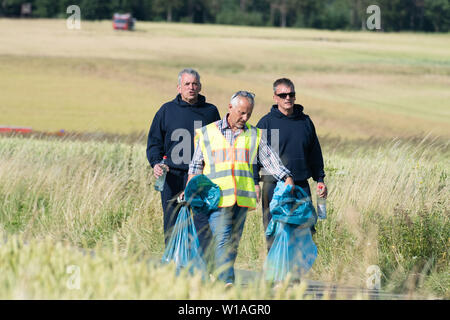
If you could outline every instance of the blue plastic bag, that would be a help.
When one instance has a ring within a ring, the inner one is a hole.
[[[178,275],[183,268],[188,268],[189,273],[193,274],[196,271],[200,271],[204,276],[206,271],[206,267],[204,262],[199,253],[199,242],[193,219],[187,206],[183,206],[180,210],[170,239],[162,258],[162,263],[169,263],[170,261],[174,261],[176,266],[176,274]]]
[[[186,201],[190,206],[192,210],[195,214],[203,214],[207,215],[216,210],[220,200],[220,188],[215,184],[207,177],[202,174],[194,177],[190,180],[186,187],[185,192],[185,197]]]
[[[264,265],[265,276],[266,280],[274,282],[284,281],[289,272],[293,279],[300,278],[310,270],[317,256],[317,247],[312,239],[311,230],[308,228],[299,228],[294,225],[288,224],[281,222],[276,222],[275,238]]]
[[[316,223],[317,219],[317,214],[308,195],[299,187],[295,185],[294,194],[291,194],[292,186],[289,185],[285,186],[283,182],[278,182],[274,191],[274,195],[270,204],[270,208],[272,216],[266,231],[266,236],[271,236],[275,237],[272,245],[264,264],[265,280],[276,282],[284,280],[289,273],[295,278],[301,278],[312,266],[317,256],[317,248],[312,238],[310,227]]]
[[[293,194],[291,193],[292,187],[291,185],[286,185],[282,182],[278,182],[274,191],[273,197],[269,205],[273,223],[277,221],[293,224],[303,228],[308,228],[314,225],[317,221],[317,214],[310,198],[302,188],[298,186],[295,186]],[[271,228],[270,223],[267,229]]]
[[[220,188],[204,175],[197,175],[191,179],[186,187],[185,192],[186,205],[181,208],[174,226],[171,237],[162,258],[163,263],[175,262],[177,275],[184,268],[188,268],[191,274],[198,270],[205,276],[206,272],[206,266],[200,254],[200,249],[199,242],[193,219],[190,213],[188,205],[191,207],[194,214],[208,214],[217,209],[220,198]]]

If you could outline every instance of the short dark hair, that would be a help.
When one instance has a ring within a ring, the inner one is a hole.
[[[293,83],[290,79],[284,78],[279,78],[281,79],[277,79],[273,84],[273,90],[275,94],[276,92],[276,88],[280,85],[284,85],[290,87],[294,92],[295,90],[295,88]]]

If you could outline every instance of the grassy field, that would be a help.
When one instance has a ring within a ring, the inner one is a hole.
[[[295,82],[299,100],[315,123],[323,149],[329,190],[328,219],[318,223],[315,239],[320,254],[307,278],[365,288],[368,266],[377,264],[382,270],[382,289],[395,293],[406,293],[413,297],[450,298],[449,146],[450,102],[450,43],[448,34],[372,33],[154,23],[138,23],[136,32],[113,32],[110,22],[82,22],[82,30],[67,30],[64,20],[0,20],[0,125],[30,126],[41,131],[93,132],[65,138],[0,136],[0,238],[4,240],[0,246],[0,298],[53,299],[303,299],[303,285],[272,291],[264,281],[227,291],[217,283],[201,282],[200,278],[174,277],[174,269],[147,265],[146,260],[161,256],[163,249],[162,213],[159,194],[153,190],[153,180],[145,155],[145,136],[154,114],[161,104],[175,96],[177,71],[187,66],[195,67],[202,74],[203,92],[224,116],[232,92],[242,89],[256,92],[256,107],[250,122],[254,124],[267,112],[272,102],[271,84],[277,77],[289,77]],[[237,262],[237,268],[260,270],[266,256],[261,213],[259,209],[248,214]],[[81,284],[79,290],[70,289],[67,268],[73,265],[80,268]],[[95,258],[79,250],[95,250]]]
[[[247,289],[226,293],[211,283],[200,286],[194,294],[188,290],[166,292],[160,280],[152,284],[152,278],[161,271],[156,268],[144,276],[143,283],[135,287],[146,267],[145,260],[154,257],[160,257],[163,251],[162,216],[159,196],[153,189],[153,181],[145,157],[145,145],[141,143],[129,144],[92,141],[42,140],[17,137],[0,137],[0,225],[4,236],[11,238],[0,250],[0,269],[9,271],[0,275],[0,282],[5,284],[0,291],[0,298],[18,297],[16,291],[28,298],[184,298],[241,297],[266,299],[275,297],[265,284],[257,283]],[[449,298],[449,244],[450,238],[448,169],[450,152],[449,145],[426,139],[421,146],[406,142],[393,143],[380,148],[366,147],[354,148],[351,157],[325,149],[327,180],[330,189],[328,218],[318,223],[315,239],[320,254],[307,278],[365,288],[367,267],[377,264],[383,272],[382,289],[395,293],[407,293],[413,296]],[[237,267],[260,271],[266,255],[260,209],[249,213],[239,251]],[[83,269],[84,289],[80,292],[67,291],[65,267],[75,264]],[[77,253],[71,256],[68,248],[94,249],[98,254],[95,260]],[[302,297],[305,287],[298,286],[281,294],[281,298]],[[128,265],[139,270],[136,275],[120,271]],[[196,286],[197,280],[185,279],[184,287]],[[111,287],[113,278],[118,287]],[[121,261],[118,267],[114,265],[117,259]],[[50,272],[53,267],[57,275]],[[17,246],[28,249],[18,250]]]
[[[196,68],[202,74],[203,92],[209,101],[217,105],[224,116],[231,94],[238,90],[244,89],[256,92],[256,108],[251,122],[256,123],[260,117],[268,111],[272,101],[271,85],[275,79],[283,76],[291,78],[297,86],[298,100],[315,121],[319,134],[353,138],[412,136],[427,134],[449,137],[450,113],[450,57],[450,38],[448,34],[394,34],[241,27],[210,25],[148,23],[138,22],[136,33],[112,31],[111,21],[83,22],[81,30],[67,30],[64,20],[16,20],[0,19],[0,88],[0,125],[30,126],[38,130],[100,131],[125,133],[147,131],[154,114],[163,102],[173,99],[176,92],[176,76],[180,69],[188,66]]]

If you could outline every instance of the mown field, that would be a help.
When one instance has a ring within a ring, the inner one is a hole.
[[[255,124],[269,109],[272,102],[272,84],[275,79],[285,76],[294,80],[298,94],[297,102],[303,104],[306,112],[312,116],[320,134],[350,138],[387,137],[399,136],[407,137],[430,133],[448,138],[450,119],[450,60],[448,55],[450,43],[448,34],[424,34],[402,33],[394,34],[241,27],[210,25],[147,23],[138,23],[136,33],[112,31],[111,21],[82,23],[81,30],[67,30],[65,20],[18,20],[0,19],[0,26],[0,115],[0,125],[30,126],[41,131],[61,130],[101,131],[125,133],[147,131],[154,114],[162,103],[174,98],[178,71],[187,66],[196,68],[202,76],[203,92],[209,101],[217,105],[224,116],[231,95],[238,90],[248,90],[256,93],[256,108],[251,122]]]
[[[445,34],[393,34],[147,23],[138,23],[136,33],[113,32],[110,22],[83,22],[80,31],[67,30],[64,20],[10,20],[0,19],[0,125],[30,126],[39,131],[81,132],[79,136],[62,138],[42,137],[0,136],[0,263],[0,298],[89,299],[304,299],[305,286],[298,285],[273,291],[264,281],[226,291],[219,283],[204,282],[198,277],[175,277],[172,269],[148,265],[147,260],[161,257],[163,249],[162,218],[159,194],[153,190],[153,180],[145,155],[145,134],[158,107],[175,96],[177,72],[185,66],[196,67],[202,76],[203,92],[225,116],[228,99],[235,90],[244,89],[256,92],[256,107],[250,123],[256,123],[271,105],[271,82],[284,75],[295,82],[299,100],[315,123],[323,149],[329,190],[328,219],[318,223],[314,238],[319,250],[318,258],[307,278],[365,288],[369,265],[378,265],[382,272],[382,289],[394,293],[406,293],[411,297],[450,298],[449,147],[450,104],[448,86],[450,82],[449,36]],[[261,270],[266,255],[260,209],[249,213],[237,261],[237,268]],[[67,268],[74,265],[80,268],[80,289],[73,289],[72,277]]]

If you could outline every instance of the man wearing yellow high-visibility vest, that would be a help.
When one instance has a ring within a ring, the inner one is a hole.
[[[210,214],[209,223],[214,237],[216,274],[219,280],[224,281],[228,287],[233,284],[235,279],[234,270],[234,264],[248,209],[255,209],[260,197],[259,185],[255,185],[253,174],[253,165],[258,163],[277,179],[293,186],[294,182],[288,169],[283,166],[278,155],[268,146],[266,139],[261,136],[261,130],[246,123],[251,117],[254,105],[254,94],[244,91],[239,91],[232,95],[228,110],[228,114],[222,119],[196,130],[194,155],[190,164],[188,181],[197,174],[203,174],[219,186],[221,193],[218,209]]]

